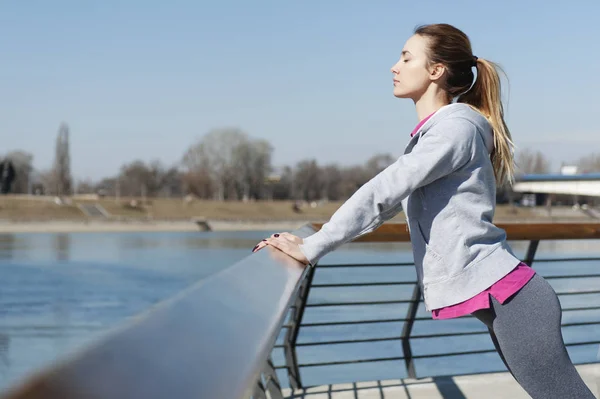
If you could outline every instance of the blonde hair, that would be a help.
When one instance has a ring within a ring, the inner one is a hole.
[[[468,36],[458,29],[448,24],[433,24],[419,27],[415,30],[415,34],[428,38],[428,55],[430,62],[443,64],[447,69],[446,89],[450,100],[457,97],[457,102],[468,104],[483,115],[490,123],[493,130],[494,148],[490,156],[497,184],[501,186],[507,183],[511,185],[514,181],[515,170],[514,159],[514,145],[511,134],[504,120],[504,110],[501,97],[501,83],[498,71],[503,71],[498,65],[490,61],[475,57],[472,53],[471,45]],[[473,83],[474,78],[473,67],[477,68],[477,77]]]

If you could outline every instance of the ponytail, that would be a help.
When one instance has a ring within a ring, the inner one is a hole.
[[[514,144],[512,140],[511,134],[504,120],[504,112],[501,100],[501,90],[500,79],[498,71],[503,71],[498,65],[485,59],[477,58],[476,61],[477,73],[477,77],[471,89],[458,97],[457,102],[465,103],[476,109],[486,117],[492,126],[494,142],[494,149],[490,156],[498,186],[501,186],[507,183],[511,186],[514,181],[515,170],[514,161]]]
[[[506,183],[513,184],[515,171],[513,152],[514,146],[509,130],[504,120],[504,113],[501,98],[500,79],[498,71],[502,71],[499,66],[489,61],[473,56],[470,40],[464,32],[449,24],[433,24],[420,26],[415,29],[415,34],[428,38],[428,58],[432,64],[440,63],[446,66],[448,74],[445,87],[450,101],[457,97],[457,102],[466,103],[484,115],[492,125],[494,140],[494,149],[490,156],[498,186],[502,186]],[[477,68],[477,78],[473,72],[473,67]]]

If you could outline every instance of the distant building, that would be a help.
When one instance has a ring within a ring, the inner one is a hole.
[[[563,165],[565,166],[561,166],[560,173],[560,174],[565,175],[576,175],[578,172],[578,166],[574,165]]]

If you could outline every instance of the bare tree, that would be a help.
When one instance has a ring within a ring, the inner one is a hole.
[[[140,160],[137,160],[122,166],[118,179],[120,194],[126,196],[144,196],[153,197],[161,195],[168,196],[181,194],[181,178],[177,168],[166,168],[160,161],[155,160],[147,164]]]
[[[376,154],[367,161],[365,165],[365,172],[369,177],[369,179],[375,176],[392,164],[397,160],[390,154]]]
[[[246,200],[253,198],[257,199],[264,198],[265,188],[265,181],[272,169],[271,164],[271,156],[273,149],[269,143],[263,140],[246,140],[238,142],[237,147],[233,148],[234,155],[232,160],[236,178],[237,197]]]
[[[96,191],[96,187],[92,180],[90,179],[84,179],[86,180],[81,180],[76,183],[76,193],[79,194],[94,194]]]
[[[118,178],[116,177],[107,177],[109,178],[104,178],[97,183],[94,188],[94,191],[100,195],[107,196],[116,196],[117,192]]]
[[[238,142],[244,138],[244,134],[240,131],[236,129],[218,129],[210,132],[203,138],[191,146],[186,152],[183,158],[183,164],[189,175],[200,175],[202,171],[208,172],[214,188],[214,198],[218,200],[223,200],[227,198],[234,179],[232,163],[233,151]]]
[[[191,171],[189,170],[184,172],[181,177],[182,177],[183,191],[203,199],[208,199],[214,197],[214,189],[210,171],[206,168],[200,168]]]
[[[348,198],[353,195],[356,190],[357,190],[364,184],[371,179],[370,173],[366,171],[364,167],[360,166],[350,166],[352,167],[347,167],[342,170],[341,173],[340,193],[342,198]]]
[[[12,183],[11,190],[12,193],[17,193],[22,194],[29,193],[31,182],[31,175],[33,171],[33,156],[29,153],[19,150],[18,150],[7,153],[5,159],[11,160],[15,174],[15,178]]]
[[[328,165],[322,168],[321,172],[323,187],[322,198],[326,200],[336,201],[341,199],[341,190],[340,188],[342,180],[342,174],[340,170],[337,165]]]
[[[319,167],[316,160],[306,160],[298,163],[296,167],[294,179],[294,186],[296,199],[302,199],[308,201],[312,201],[321,199],[324,186],[324,181]]]
[[[517,153],[515,164],[516,164],[517,174],[541,174],[548,173],[550,169],[550,162],[542,152],[538,151],[533,151],[529,149],[525,149]]]
[[[239,129],[229,128],[225,129],[216,129],[211,131],[187,150],[182,161],[185,171],[187,186],[192,187],[191,179],[196,177],[204,179],[203,187],[212,186],[214,193],[214,198],[219,200],[236,199],[261,198],[263,194],[265,179],[271,171],[271,160],[272,148],[270,144],[262,140],[253,140],[244,132]],[[206,182],[208,174],[210,184]]]
[[[72,188],[72,181],[70,164],[69,143],[69,127],[64,123],[62,123],[59,128],[58,134],[56,139],[55,156],[53,171],[53,190],[56,195],[61,196],[71,194]]]
[[[159,190],[157,191],[157,195],[162,196],[170,197],[174,196],[179,197],[183,195],[184,191],[184,186],[183,175],[177,167],[173,167],[167,168],[165,167],[157,177]]]
[[[291,199],[293,196],[292,190],[293,188],[293,181],[294,177],[293,170],[290,166],[283,166],[279,175],[279,179],[273,184],[271,198],[277,200]]]
[[[577,162],[578,168],[583,173],[600,172],[600,154],[592,154],[587,156],[583,157]]]

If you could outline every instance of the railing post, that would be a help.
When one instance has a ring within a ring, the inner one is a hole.
[[[251,399],[267,399],[265,387],[264,387],[260,378],[259,378],[256,383]]]
[[[268,399],[284,399],[279,381],[271,357],[269,357],[265,368],[259,377],[253,390],[252,399],[267,399],[267,393],[269,394]]]
[[[529,244],[526,256],[524,261],[527,265],[531,266],[534,260],[534,259],[539,243],[540,240],[531,240]]]
[[[407,316],[403,328],[401,338],[403,350],[403,355],[407,372],[409,378],[416,378],[416,372],[412,355],[412,351],[410,343],[410,336],[415,319],[421,295],[421,289],[419,284],[417,283],[414,288],[411,300],[408,307]]]
[[[275,367],[272,361],[272,357],[269,357],[266,368],[264,373],[265,377],[264,385],[266,390],[269,394],[271,399],[284,399],[283,396],[280,383],[276,373]]]
[[[306,304],[315,271],[316,266],[313,267],[309,266],[308,274],[300,289],[295,302],[290,311],[290,322],[286,334],[284,342],[284,351],[289,380],[291,388],[295,390],[303,388],[300,376],[296,351],[296,343]]]

